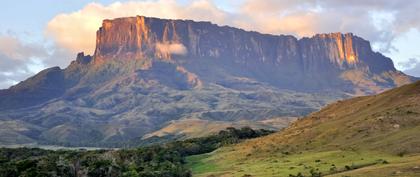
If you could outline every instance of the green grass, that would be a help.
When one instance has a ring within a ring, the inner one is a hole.
[[[417,102],[420,98],[420,82],[408,85],[373,96],[359,97],[331,104],[321,110],[293,123],[286,129],[278,133],[252,140],[248,140],[234,146],[222,148],[210,154],[191,157],[187,160],[193,159],[189,164],[195,176],[236,176],[241,177],[246,174],[261,177],[277,176],[282,177],[301,173],[305,176],[310,176],[310,172],[320,172],[324,175],[335,176],[370,176],[374,177],[393,176],[415,177],[420,175],[420,121],[420,106]],[[213,167],[208,169],[204,168],[197,169],[196,165],[203,165],[205,164]]]
[[[208,163],[204,160],[210,157],[210,154],[208,153],[206,154],[196,155],[188,157],[187,159],[188,163],[188,167],[192,169],[192,171],[199,173],[212,172],[219,170],[218,166],[212,163]]]
[[[310,174],[311,169],[314,171],[318,171],[325,175],[330,174],[339,174],[345,171],[351,171],[364,168],[381,167],[387,165],[391,165],[405,162],[403,157],[389,155],[381,153],[366,151],[362,152],[350,151],[337,151],[315,152],[306,152],[287,155],[283,153],[270,154],[269,156],[262,155],[240,156],[231,157],[229,152],[230,148],[226,148],[221,151],[217,151],[214,153],[192,156],[187,158],[188,166],[192,171],[194,176],[207,176],[211,175],[218,176],[236,176],[241,177],[247,174],[260,177],[283,176],[295,175],[299,172],[306,176]]]
[[[412,155],[410,156],[395,158],[387,164],[380,164],[357,169],[344,172],[336,174],[329,175],[328,177],[341,177],[345,176],[358,177],[367,177],[365,176],[374,177],[386,177],[390,176],[407,177],[415,177],[420,176],[420,155]]]

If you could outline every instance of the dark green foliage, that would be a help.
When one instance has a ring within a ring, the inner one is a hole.
[[[352,168],[350,166],[346,165],[345,168],[347,170],[351,170]]]
[[[189,170],[183,167],[184,161],[178,152],[169,149],[157,146],[134,149],[120,150],[73,151],[55,151],[36,149],[23,148],[13,149],[1,148],[0,152],[2,159],[0,166],[0,177],[21,177],[25,176],[36,177],[47,177],[51,176],[70,177],[78,176],[101,177],[111,177],[122,176],[131,177],[135,176],[142,177],[153,176],[172,177],[186,177],[191,176]]]
[[[405,150],[398,152],[398,154],[397,155],[401,157],[403,157],[406,153],[407,155],[407,151]]]
[[[311,177],[321,177],[322,176],[318,169],[311,169],[310,171]]]
[[[244,139],[254,138],[267,135],[272,133],[275,131],[263,130],[264,129],[258,130],[254,130],[248,127],[240,128],[242,129],[237,129],[230,127],[225,130],[220,131],[218,134],[200,138],[195,138],[182,141],[177,141],[163,145],[167,148],[175,150],[183,156],[193,155],[205,153],[210,152],[222,146],[230,144],[234,144],[239,142]]]
[[[107,150],[97,150],[93,151],[79,150],[59,150],[55,151],[36,148],[18,148],[14,149],[4,148],[0,148],[0,177],[48,177],[52,176],[69,177],[83,176],[94,177],[175,177],[187,177],[191,176],[190,170],[184,167],[185,162],[184,157],[186,156],[210,152],[224,145],[239,142],[244,139],[254,138],[272,133],[272,131],[260,130],[253,130],[249,128],[236,129],[234,128],[229,128],[218,134],[206,137],[173,142],[162,145],[155,145],[133,149]]]
[[[304,177],[300,171],[297,175],[289,174],[289,177]]]

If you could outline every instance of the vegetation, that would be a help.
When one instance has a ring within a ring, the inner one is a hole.
[[[384,165],[382,158],[386,158],[387,162],[396,162],[401,157],[371,152],[341,151],[313,152],[308,152],[294,153],[286,155],[282,153],[269,153],[257,150],[255,154],[247,155],[245,154],[233,156],[227,156],[227,154],[235,150],[231,147],[225,147],[215,152],[187,157],[187,166],[192,169],[194,176],[203,177],[215,174],[223,174],[226,176],[234,176],[241,177],[246,174],[261,177],[279,176],[302,177],[312,177],[322,175],[330,175],[369,166],[380,165]]]
[[[254,139],[228,147],[221,148],[211,153],[192,156],[187,158],[188,164],[194,176],[234,176],[240,177],[247,175],[262,177],[279,176],[345,176],[419,176],[420,172],[420,112],[420,81],[396,89],[390,90],[378,95],[359,97],[331,104],[320,111],[298,120],[286,129],[278,133],[264,137]]]
[[[185,157],[189,155],[193,155],[210,152],[224,145],[237,143],[245,139],[253,138],[270,134],[273,131],[261,130],[254,130],[246,127],[241,129],[229,128],[218,133],[207,137],[191,139],[183,141],[177,141],[161,145],[154,145],[135,149],[107,150],[96,150],[92,151],[80,150],[59,150],[55,151],[36,148],[19,148],[15,149],[3,148],[0,149],[0,177],[47,177],[51,176],[72,177],[84,176],[99,177],[112,177],[116,176],[129,177],[186,177],[191,176],[190,168],[185,167]]]

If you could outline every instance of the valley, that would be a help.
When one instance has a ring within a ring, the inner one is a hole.
[[[199,177],[218,176],[230,176],[234,177],[255,176],[262,177],[277,176],[281,177],[330,176],[370,176],[374,177],[391,176],[416,176],[420,174],[420,142],[418,138],[420,130],[420,82],[416,82],[377,95],[358,97],[332,103],[319,111],[292,122],[290,126],[281,131],[277,132],[247,128],[236,129],[231,127],[212,135],[178,141],[168,140],[164,143],[133,148],[92,150],[74,149],[65,149],[47,150],[23,148],[1,148],[0,171],[7,176],[12,176],[22,174],[38,174],[51,175],[55,174],[71,176],[78,174],[84,176],[108,175],[115,176],[195,176]],[[45,165],[43,160],[54,161],[49,165]],[[75,165],[79,158],[81,166]],[[126,154],[131,154],[131,158],[126,158]],[[133,159],[144,159],[139,162]]]

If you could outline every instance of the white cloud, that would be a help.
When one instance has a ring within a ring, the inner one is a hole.
[[[90,3],[80,10],[75,12],[60,14],[53,18],[48,24],[47,33],[54,38],[59,45],[67,48],[74,52],[84,51],[88,53],[93,53],[95,42],[95,33],[103,19],[109,19],[120,17],[140,15],[163,18],[187,19],[211,21],[219,24],[228,25],[274,34],[292,34],[300,37],[313,35],[317,33],[338,32],[352,32],[376,43],[381,51],[387,51],[392,48],[392,40],[398,35],[414,27],[420,29],[420,23],[417,19],[420,2],[415,0],[397,1],[358,0],[352,1],[318,0],[267,0],[263,3],[259,0],[247,0],[242,2],[233,13],[229,13],[219,8],[210,0],[188,1],[188,4],[182,4],[174,0],[158,0],[153,1],[127,2],[123,3],[117,2],[106,6],[96,3]]]
[[[70,57],[71,53],[65,49],[58,48],[54,45],[47,47],[38,43],[26,43],[20,38],[14,35],[10,34],[0,34],[0,89],[6,88],[23,80],[33,75],[47,67],[56,66],[64,67],[68,65],[70,60],[75,57]]]
[[[397,63],[400,65],[403,67],[404,67],[404,73],[408,74],[413,76],[420,77],[420,60],[419,60],[415,58],[410,58],[408,61],[404,62]]]
[[[42,57],[46,56],[45,49],[40,45],[31,43],[27,44],[23,43],[21,40],[14,36],[8,35],[0,35],[0,53],[4,55],[4,57],[5,57],[11,60],[17,61],[21,61],[26,60],[32,57]]]
[[[409,58],[411,59],[406,60],[408,61],[398,62],[398,66],[399,65],[403,68],[407,70],[407,69],[411,69],[420,62],[418,59],[414,58]]]
[[[73,52],[77,52],[84,51],[88,53],[93,53],[95,45],[96,32],[101,25],[103,19],[110,19],[119,17],[123,17],[141,15],[153,17],[165,18],[188,19],[212,21],[218,23],[225,23],[225,20],[229,18],[227,13],[219,9],[209,0],[205,0],[195,1],[188,5],[182,5],[173,0],[160,0],[156,1],[129,2],[123,3],[117,2],[106,6],[96,3],[91,3],[87,5],[81,10],[71,13],[60,14],[53,18],[48,24],[46,31],[47,35],[51,36],[61,46],[69,49]]]
[[[179,43],[157,43],[155,47],[158,52],[164,55],[173,55],[171,54],[178,55],[183,55],[187,54],[187,49],[183,44]]]
[[[375,43],[378,48],[381,52],[388,52],[395,47],[392,42],[398,36],[406,32],[412,28],[420,29],[420,21],[414,20],[419,15],[420,1],[411,0],[401,1],[356,0],[352,1],[322,0],[269,0],[262,3],[258,0],[246,0],[242,7],[241,15],[246,23],[257,30],[277,34],[291,34],[299,36],[310,36],[317,33],[340,32],[352,32]]]
[[[413,68],[406,70],[404,70],[404,73],[408,74],[413,76],[420,77],[420,63],[417,63]]]
[[[45,50],[41,45],[30,43],[24,43],[16,37],[8,35],[0,35],[0,88],[5,88],[11,85],[28,77],[36,72],[38,63],[41,58],[45,58],[48,55]]]

